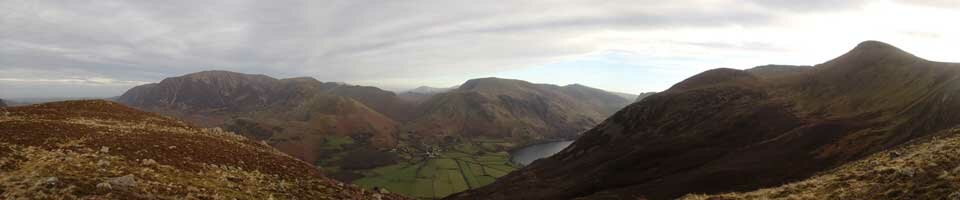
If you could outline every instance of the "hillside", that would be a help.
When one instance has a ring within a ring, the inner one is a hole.
[[[574,138],[580,133],[595,125],[620,108],[629,104],[630,100],[605,91],[580,85],[559,86],[544,84],[535,84],[519,80],[492,78],[481,78],[467,81],[457,89],[435,95],[419,106],[418,117],[401,128],[404,131],[427,136],[455,136],[505,138],[517,144],[553,139]]]
[[[405,199],[397,194],[368,191],[355,186],[347,185],[326,178],[312,165],[292,158],[266,145],[217,129],[198,128],[170,118],[140,111],[112,102],[95,100],[58,102],[0,109],[0,177],[1,198],[9,199],[252,199]]]
[[[714,195],[688,195],[681,198],[687,200],[727,200],[750,199],[952,199],[960,197],[960,185],[955,184],[960,180],[960,158],[954,155],[960,155],[960,129],[952,128],[901,147],[896,148],[872,155],[864,159],[849,163],[806,180],[796,182],[773,188],[769,188],[743,193],[730,193]]]
[[[946,129],[960,123],[960,64],[926,61],[885,43],[867,40],[842,56],[811,68],[778,71],[758,70],[715,69],[694,76],[661,93],[651,96],[620,111],[603,123],[588,131],[568,148],[549,158],[540,160],[521,170],[515,171],[490,185],[448,197],[452,199],[565,199],[634,198],[669,199],[692,193],[715,193],[753,190],[808,178],[815,174]]]

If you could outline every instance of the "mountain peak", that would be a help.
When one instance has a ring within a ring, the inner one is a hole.
[[[851,53],[876,54],[880,53],[885,54],[910,54],[894,46],[880,41],[869,40],[860,43],[852,50],[850,51]]]
[[[911,62],[921,59],[890,44],[878,41],[869,40],[862,42],[845,54],[823,64],[838,65],[851,65],[855,66],[872,63],[880,62],[882,61]]]

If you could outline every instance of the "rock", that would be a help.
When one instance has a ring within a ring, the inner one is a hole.
[[[169,146],[168,149],[172,150],[178,148],[175,146]]]
[[[229,176],[225,178],[227,179],[226,180],[237,183],[243,182],[243,179],[239,178],[240,177]]]
[[[897,151],[891,151],[889,154],[890,157],[893,158],[897,158],[901,156],[901,155],[902,154]]]
[[[378,194],[374,194],[372,195],[373,199],[378,200],[382,200],[382,196],[384,195]]]
[[[109,165],[111,163],[108,161],[104,160],[100,160],[95,164],[99,167],[104,167]]]
[[[103,182],[98,184],[97,183],[96,188],[101,189],[106,189],[104,190],[112,189],[112,185],[110,183],[106,182]]]
[[[385,194],[387,194],[390,192],[385,188],[379,188],[379,190],[377,190],[377,192]]]
[[[150,166],[158,164],[155,160],[151,159],[144,159],[141,161],[142,165],[146,166]]]
[[[112,187],[110,188],[116,187],[125,188],[129,188],[136,187],[137,185],[136,177],[132,174],[131,174],[123,176],[112,178],[104,182],[108,184]]]
[[[103,146],[100,148],[100,152],[103,153],[109,153],[110,149],[110,148],[106,146]]]
[[[55,186],[59,183],[59,179],[56,177],[48,177],[38,182],[37,185],[40,186],[50,187]]]

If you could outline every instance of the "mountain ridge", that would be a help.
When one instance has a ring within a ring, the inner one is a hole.
[[[662,92],[627,107],[586,133],[567,148],[554,156],[537,161],[525,168],[505,176],[492,185],[450,196],[446,199],[479,199],[488,198],[509,199],[634,198],[668,199],[691,193],[710,193],[752,190],[807,178],[815,174],[948,128],[960,122],[958,115],[950,110],[960,110],[960,64],[930,62],[913,56],[887,44],[869,41],[860,44],[848,53],[810,69],[790,70],[759,76],[747,70],[723,69],[710,70],[687,79]],[[514,188],[525,188],[530,191],[518,191]]]

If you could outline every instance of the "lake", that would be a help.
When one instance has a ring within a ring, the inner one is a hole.
[[[547,157],[557,153],[561,151],[572,143],[573,143],[573,140],[568,141],[551,142],[527,146],[517,150],[511,152],[511,162],[524,166],[528,165],[534,161],[538,159]]]

